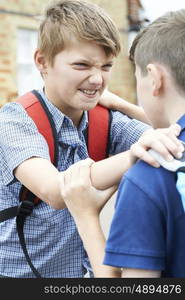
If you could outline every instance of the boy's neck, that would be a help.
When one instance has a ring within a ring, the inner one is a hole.
[[[175,97],[167,102],[166,113],[165,113],[167,120],[168,118],[169,125],[176,123],[184,114],[185,116],[185,96],[179,96]]]
[[[74,125],[74,126],[78,128],[78,126],[79,126],[83,115],[83,111],[82,110],[68,109],[70,108],[66,109],[64,107],[58,106],[55,104],[54,104],[62,113],[72,120],[72,121]]]
[[[80,124],[83,114],[83,111],[79,110],[80,111],[69,111],[63,110],[61,107],[61,109],[58,107],[59,110],[64,114],[71,119],[74,125],[74,126],[78,128]]]
[[[66,105],[61,105],[61,102],[59,101],[53,101],[51,96],[50,98],[49,95],[47,93],[45,88],[44,87],[43,91],[45,94],[48,100],[55,106],[65,115],[71,119],[75,127],[76,125],[77,129],[79,125],[82,118],[83,112],[83,110],[79,110],[72,108],[64,106]]]

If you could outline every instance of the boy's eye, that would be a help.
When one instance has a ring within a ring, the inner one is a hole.
[[[73,65],[80,68],[84,68],[88,67],[88,65],[84,63],[76,63]]]
[[[112,68],[112,64],[107,64],[103,66],[103,70],[108,71]]]
[[[86,69],[92,67],[87,63],[82,63],[78,62],[73,64],[76,69]],[[103,71],[107,71],[107,72],[111,69],[112,65],[113,64],[106,64],[101,67]]]

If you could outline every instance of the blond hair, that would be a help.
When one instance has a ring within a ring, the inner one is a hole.
[[[118,30],[112,20],[105,12],[105,11],[98,6],[94,4],[78,0],[62,0],[64,1],[59,1],[47,8],[42,22],[40,26],[38,43],[38,47],[52,65],[55,56],[66,47],[72,38],[74,38],[80,41],[91,41],[103,47],[104,50],[107,56],[111,55],[117,56],[121,49],[119,34]]]
[[[149,63],[158,63],[162,64],[167,67],[172,76],[174,81],[181,91],[185,92],[185,8],[174,12],[169,12],[161,17],[160,17],[150,24],[140,32],[138,34],[132,44],[130,51],[130,59],[135,61],[135,62],[140,68],[143,75],[147,75],[147,70],[146,68]]]

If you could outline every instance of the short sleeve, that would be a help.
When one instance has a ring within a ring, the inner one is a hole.
[[[20,104],[14,103],[10,103],[3,106],[0,111],[0,162],[3,184],[7,185],[13,181],[14,179],[13,171],[17,166],[27,159],[33,157],[39,157],[50,160],[49,151],[47,143],[42,135],[38,131],[37,127],[33,121],[28,115],[24,109]]]
[[[164,269],[165,263],[165,240],[164,217],[160,209],[149,196],[131,181],[127,178],[124,178],[119,187],[119,191],[117,197],[115,212],[111,226],[109,236],[107,241],[105,258],[104,259],[104,264],[120,267],[129,268],[134,268],[156,270],[160,270]]]
[[[150,126],[137,120],[129,118],[128,116],[121,113],[117,111],[112,111],[111,114],[112,114],[112,118],[110,132],[110,149],[109,154],[116,154],[130,149],[131,145],[138,141],[140,137],[144,132],[146,130],[150,128]]]

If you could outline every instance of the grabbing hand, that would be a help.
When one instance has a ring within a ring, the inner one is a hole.
[[[174,157],[179,158],[182,156],[182,152],[184,151],[184,148],[181,142],[177,137],[180,134],[181,128],[178,124],[174,124],[169,127],[170,128],[154,129],[150,129],[145,132],[136,143],[132,145],[130,149],[133,156],[143,160],[144,161],[151,165],[155,167],[159,167],[160,165],[159,164],[154,158],[147,150],[152,149],[160,153],[167,161],[171,161]]]
[[[72,166],[64,172],[60,172],[60,191],[65,203],[76,222],[77,220],[82,218],[90,216],[97,216],[100,212],[103,207],[108,200],[116,190],[116,186],[110,188],[102,191],[98,190],[92,186],[90,176],[90,168],[93,162],[91,159],[85,159],[87,160],[80,161]]]

